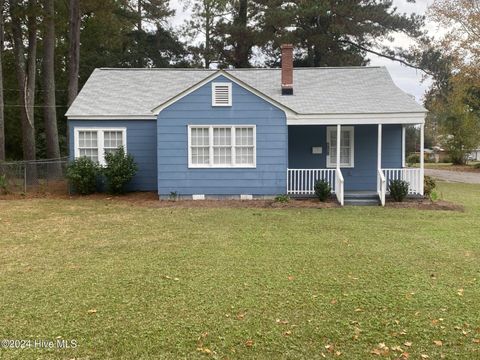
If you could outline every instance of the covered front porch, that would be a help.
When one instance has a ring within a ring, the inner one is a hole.
[[[398,123],[369,123],[359,124],[351,124],[313,125],[309,124],[288,125],[289,139],[289,162],[287,178],[287,193],[292,196],[313,196],[315,181],[322,180],[328,181],[340,204],[344,205],[346,196],[357,194],[373,194],[377,196],[381,205],[385,205],[385,199],[390,181],[398,179],[407,181],[409,185],[409,194],[413,196],[423,196],[423,147],[424,127],[423,123],[418,124],[421,128],[421,150],[422,154],[420,168],[407,168],[405,162],[405,130],[406,124]]]

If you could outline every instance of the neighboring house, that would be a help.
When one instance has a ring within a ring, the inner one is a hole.
[[[477,150],[473,150],[468,156],[468,159],[472,161],[480,161],[480,149],[475,149]]]
[[[299,196],[312,195],[315,181],[321,178],[329,181],[341,205],[350,192],[372,193],[383,202],[389,181],[397,177],[410,181],[410,194],[423,194],[423,169],[405,169],[405,125],[420,125],[422,137],[426,110],[395,85],[384,67],[293,68],[291,46],[282,46],[282,69],[201,70],[197,69],[96,69],[90,77],[67,113],[71,157],[85,156],[104,164],[104,152],[123,146],[135,157],[140,169],[130,185],[131,190],[158,191],[160,198],[167,198],[172,191],[186,198],[235,198],[268,197],[286,193]]]

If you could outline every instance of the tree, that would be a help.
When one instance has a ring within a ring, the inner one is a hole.
[[[357,0],[347,1],[309,0],[294,2],[283,0],[262,0],[263,7],[259,22],[267,44],[277,48],[283,42],[293,42],[299,50],[296,61],[298,66],[323,66],[366,65],[368,53],[400,61],[409,66],[416,66],[405,60],[403,51],[384,44],[395,33],[402,33],[413,38],[421,37],[424,18],[414,14],[409,16],[399,13],[390,1],[371,1]]]
[[[196,47],[192,47],[192,51],[199,53],[204,63],[204,67],[208,69],[212,62],[218,61],[217,57],[215,54],[213,43],[218,40],[219,35],[215,30],[220,19],[227,14],[227,0],[197,0],[191,3],[191,18],[186,23],[184,32],[190,39],[197,40],[198,36],[203,36],[204,40],[202,44]]]
[[[35,0],[29,0],[25,6],[18,0],[10,0],[10,11],[13,45],[13,49],[15,57],[15,67],[19,91],[20,116],[21,120],[22,134],[23,155],[25,160],[35,160],[36,156],[35,137],[34,107],[35,101],[36,68],[37,42],[37,4]],[[29,181],[32,182],[36,181],[36,168],[32,166],[29,169]],[[27,49],[25,54],[24,36],[22,26],[22,22],[26,22],[27,26]]]
[[[445,54],[442,62],[439,57],[433,64],[441,65],[433,67],[433,84],[426,97],[425,104],[430,111],[427,122],[439,130],[438,140],[448,151],[452,161],[457,164],[465,164],[469,152],[480,145],[480,5],[477,1],[465,0],[452,1],[442,0],[436,0],[428,12],[431,18],[449,29],[445,36],[429,47],[440,47]]]
[[[60,150],[59,146],[57,122],[55,86],[55,20],[55,15],[54,0],[44,0],[44,15],[43,38],[43,82],[44,104],[44,116],[47,156],[49,159],[58,159],[60,156]],[[59,165],[58,168],[52,169],[53,175],[56,175],[60,173]]]
[[[80,34],[81,26],[80,7],[79,0],[69,0],[69,40],[68,63],[68,107],[72,104],[78,93],[79,89],[80,52]]]
[[[3,61],[2,61],[4,46],[4,0],[0,0],[0,161],[4,161],[6,157],[5,150],[5,129],[4,108],[4,104],[3,83],[4,85],[3,76]]]

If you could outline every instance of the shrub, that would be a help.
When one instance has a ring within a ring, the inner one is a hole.
[[[105,154],[105,159],[106,165],[103,170],[106,179],[108,192],[114,194],[120,194],[125,192],[125,186],[135,175],[138,169],[137,165],[134,160],[133,156],[125,153],[124,149],[121,146],[117,151]]]
[[[169,195],[169,200],[174,201],[176,201],[178,198],[178,192],[176,191],[171,191]]]
[[[278,203],[288,203],[290,201],[290,197],[288,195],[284,194],[280,194],[275,197],[274,201]]]
[[[406,162],[411,166],[416,164],[420,162],[420,158],[419,155],[415,154],[411,154],[406,158]]]
[[[73,187],[75,191],[83,195],[94,193],[96,189],[96,183],[98,176],[100,172],[100,168],[98,164],[94,162],[90,159],[86,157],[80,157],[71,162],[67,167],[66,176],[69,181]]]
[[[432,177],[428,176],[424,176],[424,195],[428,197],[430,197],[430,196],[435,188],[436,188],[436,183],[434,179]]]
[[[480,169],[480,163],[476,163],[474,166],[475,169]]]
[[[331,187],[329,183],[327,181],[323,180],[319,180],[315,183],[314,188],[315,194],[320,201],[324,202],[328,199],[331,194]]]
[[[409,188],[409,184],[407,181],[401,180],[392,180],[389,185],[389,189],[391,197],[397,202],[401,202],[405,199],[408,194]]]
[[[0,175],[0,194],[7,194],[8,192],[7,186],[7,182],[6,175]]]

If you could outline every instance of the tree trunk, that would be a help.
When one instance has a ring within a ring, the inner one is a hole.
[[[137,15],[138,19],[137,20],[138,23],[137,24],[138,31],[140,32],[143,30],[142,27],[142,1],[140,0],[138,0],[137,7]]]
[[[205,46],[204,53],[205,69],[209,69],[211,61],[211,56],[210,58],[211,52],[210,46],[211,28],[211,22],[212,10],[209,1],[204,1],[205,21]]]
[[[28,58],[26,62],[25,57],[25,53],[22,30],[22,22],[18,13],[21,10],[18,4],[18,0],[11,0],[10,4],[11,22],[16,73],[19,89],[19,98],[22,134],[22,143],[24,160],[35,160],[36,156],[34,118],[34,101],[36,62],[36,19],[35,14],[29,14],[28,19]],[[31,184],[37,181],[36,167],[32,165],[27,167],[27,182]],[[30,12],[34,11],[35,1],[31,0],[28,6]]]
[[[60,158],[60,154],[57,123],[55,85],[54,61],[55,49],[55,17],[54,0],[44,0],[44,13],[45,11],[44,22],[43,51],[43,79],[44,101],[44,114],[47,158],[52,159],[56,159]],[[61,169],[59,163],[54,163],[48,170],[48,175],[54,178],[59,178]]]
[[[69,13],[69,44],[68,67],[68,107],[72,104],[78,93],[80,50],[80,30],[81,22],[80,13],[79,0],[70,0]]]
[[[248,5],[247,0],[239,0],[239,6],[238,13],[234,22],[236,34],[236,40],[234,65],[238,68],[246,68],[250,66],[249,59],[249,54],[250,50],[248,42],[247,31],[248,9]]]
[[[0,161],[4,161],[6,157],[5,150],[5,137],[4,106],[3,83],[3,65],[2,60],[4,45],[4,15],[3,17],[4,9],[4,0],[0,0]]]

